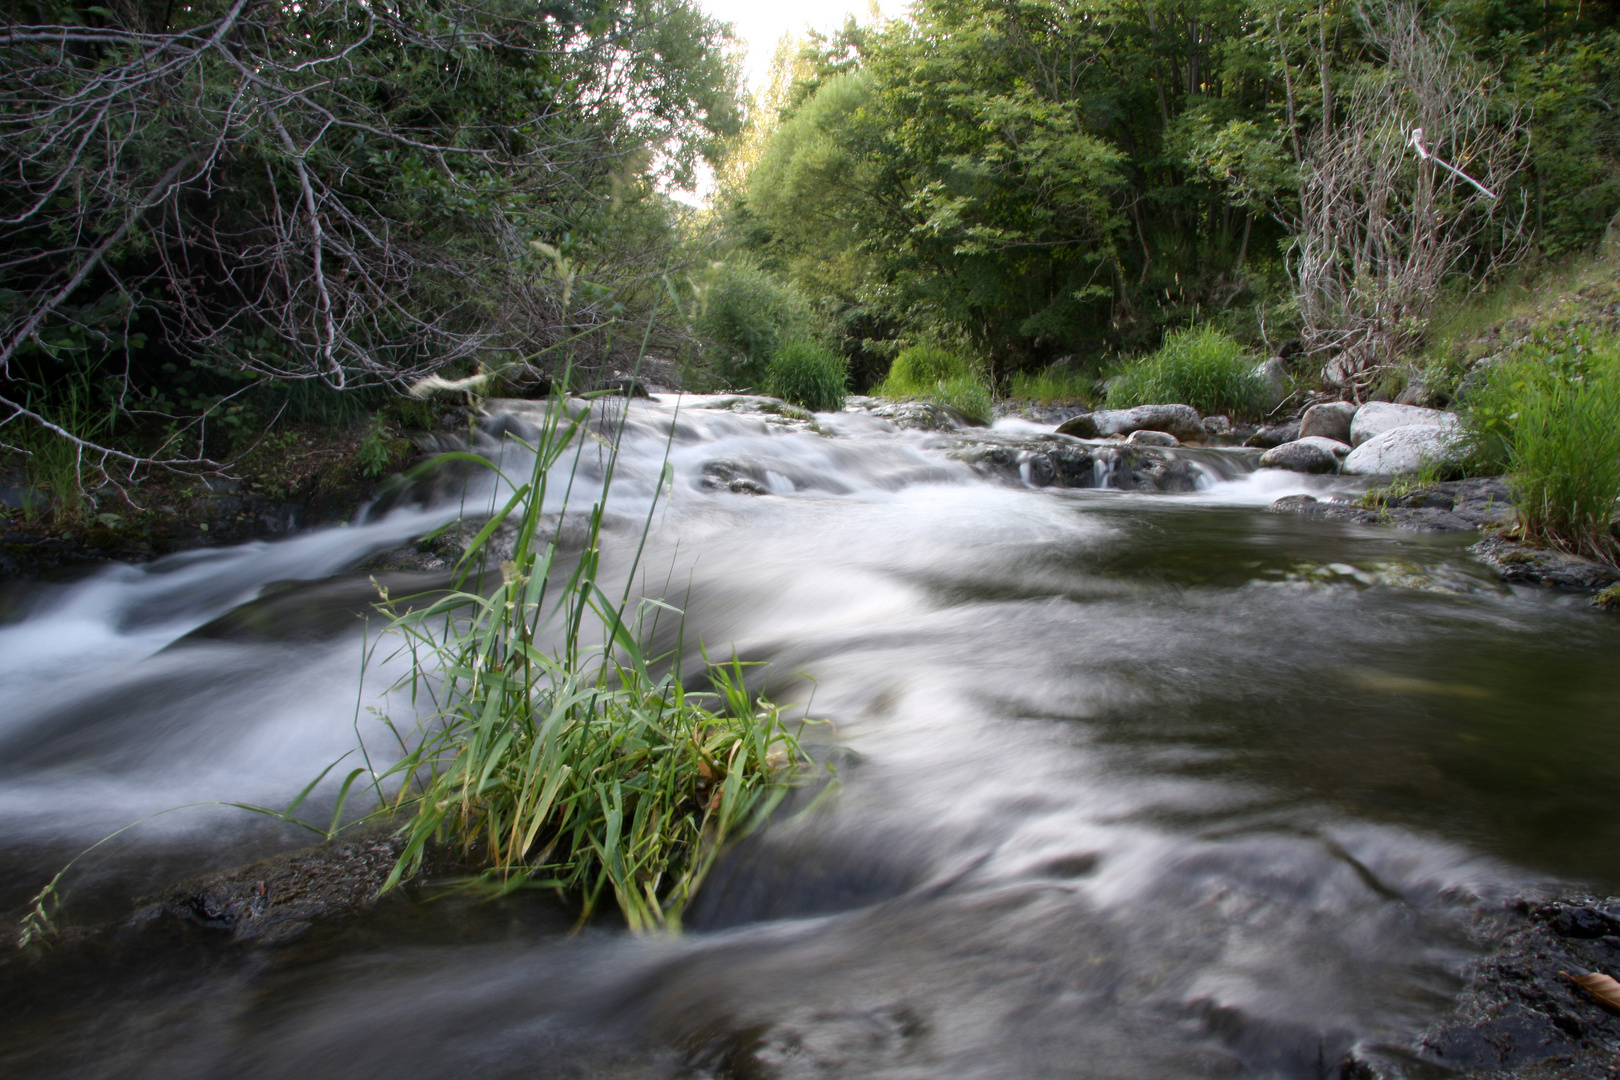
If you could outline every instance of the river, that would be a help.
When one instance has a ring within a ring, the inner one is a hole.
[[[1405,1047],[1448,1006],[1490,920],[1508,897],[1560,881],[1620,892],[1620,622],[1555,591],[1506,587],[1466,552],[1469,539],[1305,519],[1268,510],[1278,496],[1351,483],[1256,469],[1250,450],[1185,450],[1198,490],[1165,494],[1046,486],[972,467],[955,433],[902,430],[862,410],[818,418],[820,431],[717,399],[660,399],[631,406],[604,543],[608,574],[627,571],[667,458],[674,477],[637,562],[636,588],[684,609],[684,645],[767,664],[769,694],[831,722],[818,745],[839,776],[834,793],[739,845],[715,870],[679,938],[631,938],[608,916],[571,935],[569,914],[542,896],[487,903],[394,894],[366,917],[277,950],[209,946],[107,959],[105,967],[11,995],[0,1034],[0,1071],[15,1077],[1087,1077],[1329,1077],[1352,1056],[1417,1076]],[[181,804],[235,801],[280,806],[377,727],[394,668],[362,656],[377,639],[364,560],[451,520],[453,504],[403,507],[367,523],[102,570],[74,581],[12,588],[0,635],[0,908],[17,909],[77,850],[130,822]],[[184,876],[307,844],[307,836],[235,809],[205,806],[164,814],[119,837],[70,876],[66,916],[87,921],[127,917],[132,897]],[[1050,445],[1050,428],[1010,419],[983,437],[1009,447]],[[715,482],[742,469],[760,495]]]

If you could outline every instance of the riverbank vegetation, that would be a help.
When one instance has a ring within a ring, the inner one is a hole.
[[[849,23],[783,47],[769,88],[744,103],[726,30],[685,0],[615,0],[589,9],[468,0],[427,8],[221,0],[176,11],[47,5],[2,23],[0,162],[15,175],[0,227],[13,254],[0,265],[0,418],[4,485],[41,491],[62,517],[94,515],[154,468],[239,473],[245,450],[300,411],[342,412],[392,438],[418,422],[392,402],[421,375],[475,376],[520,395],[555,387],[564,350],[573,355],[577,389],[623,380],[642,348],[688,389],[778,391],[818,405],[834,402],[835,355],[848,391],[937,400],[984,419],[994,398],[1103,403],[1200,396],[1199,408],[1249,416],[1259,398],[1231,357],[1278,360],[1293,390],[1449,405],[1479,359],[1476,329],[1515,287],[1532,292],[1593,252],[1620,208],[1620,35],[1613,4],[1372,0],[1330,6],[1275,0],[1180,3],[918,0],[900,20]],[[940,344],[970,361],[968,373],[914,381],[898,358]],[[707,207],[692,211],[670,196],[705,168],[717,179]],[[173,60],[143,67],[149,47]]]
[[[743,664],[706,664],[707,693],[692,692],[682,682],[678,656],[650,657],[644,647],[660,619],[679,620],[680,613],[660,603],[632,600],[629,586],[613,597],[601,577],[599,542],[615,452],[610,450],[603,485],[590,509],[544,513],[548,499],[577,497],[579,455],[596,444],[589,431],[613,424],[599,409],[568,415],[558,400],[531,444],[509,438],[505,459],[528,457],[527,476],[511,478],[471,454],[457,458],[500,475],[505,502],[480,529],[460,559],[453,587],[439,596],[384,599],[410,670],[401,688],[420,711],[406,730],[394,728],[404,755],[375,781],[386,814],[407,816],[404,848],[384,890],[416,874],[430,850],[447,844],[480,870],[477,882],[496,889],[547,888],[580,905],[583,921],[609,893],[632,929],[678,928],[682,911],[721,848],[767,816],[810,765],[776,707],[746,689]],[[570,515],[585,521],[582,550],[563,541]]]

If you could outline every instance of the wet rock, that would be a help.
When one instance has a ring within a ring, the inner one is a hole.
[[[1592,598],[1592,606],[1605,611],[1620,611],[1620,583],[1608,587]]]
[[[1019,456],[1018,465],[1022,478],[1026,484],[1035,487],[1043,487],[1051,485],[1057,478],[1057,469],[1049,454],[1037,452],[1025,452]]]
[[[1206,434],[1198,412],[1190,406],[1178,404],[1147,405],[1121,410],[1103,410],[1074,417],[1058,427],[1058,433],[1083,438],[1100,438],[1112,435],[1128,435],[1139,430],[1151,430],[1169,433],[1182,440],[1203,439]]]
[[[1327,438],[1312,435],[1269,449],[1261,458],[1260,463],[1263,468],[1277,468],[1308,473],[1333,473],[1339,470],[1341,459],[1351,451],[1349,445]]]
[[[1230,418],[1224,415],[1204,416],[1201,422],[1208,436],[1228,436],[1233,433],[1234,428]]]
[[[1181,445],[1181,441],[1173,435],[1167,432],[1142,429],[1131,433],[1127,440],[1129,444],[1160,447],[1176,447]]]
[[[1351,440],[1351,424],[1359,407],[1349,402],[1336,401],[1312,405],[1303,415],[1300,422],[1300,437],[1322,437],[1349,444]]]
[[[1345,461],[1343,471],[1348,474],[1363,475],[1394,475],[1418,472],[1428,465],[1443,465],[1459,461],[1467,450],[1463,438],[1454,428],[1423,425],[1412,425],[1388,429],[1363,442],[1352,451]]]
[[[953,431],[971,427],[980,427],[984,425],[967,417],[956,409],[935,403],[910,401],[912,402],[886,402],[870,409],[871,415],[882,418],[902,429],[929,431]]]
[[[1585,591],[1601,590],[1620,582],[1620,569],[1591,559],[1516,542],[1501,536],[1492,536],[1472,546],[1470,551],[1492,568],[1506,581]]]
[[[758,470],[744,463],[729,459],[719,459],[705,464],[702,468],[699,484],[704,490],[721,491],[751,495],[766,495],[771,492]]]
[[[1417,1052],[1429,1061],[1460,1070],[1478,1070],[1506,1080],[1542,1076],[1613,1077],[1615,1063],[1620,1060],[1620,1018],[1606,1011],[1562,974],[1590,971],[1620,972],[1620,906],[1612,899],[1570,896],[1551,900],[1520,901],[1494,948],[1475,967],[1453,1013],[1433,1026],[1418,1040]]]
[[[1244,445],[1258,448],[1267,449],[1298,440],[1301,436],[1301,423],[1297,421],[1290,421],[1280,424],[1262,427],[1256,431],[1245,440]]]
[[[1439,410],[1385,402],[1369,402],[1357,410],[1352,421],[1350,443],[1355,448],[1383,433],[1397,428],[1423,426],[1455,430],[1461,426],[1456,415]]]
[[[222,873],[181,882],[135,912],[122,927],[125,934],[143,931],[168,919],[220,932],[230,942],[269,946],[284,944],[301,936],[318,920],[357,913],[372,906],[405,845],[402,837],[375,830],[365,835],[331,841],[310,849],[273,857]]]
[[[1428,533],[1463,532],[1511,526],[1516,519],[1506,482],[1499,478],[1476,478],[1445,482],[1409,490],[1374,489],[1356,501],[1319,500],[1309,495],[1289,496],[1272,504],[1272,511],[1368,525],[1389,525]]]

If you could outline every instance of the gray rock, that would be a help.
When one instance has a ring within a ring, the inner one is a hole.
[[[1207,434],[1214,436],[1230,435],[1233,431],[1233,425],[1229,417],[1222,415],[1202,417],[1202,424]]]
[[[1301,435],[1301,425],[1299,421],[1290,421],[1285,423],[1262,427],[1245,440],[1245,446],[1268,449],[1299,439]]]
[[[1344,462],[1343,472],[1356,475],[1392,475],[1418,472],[1427,464],[1444,464],[1460,460],[1466,452],[1465,441],[1455,428],[1428,426],[1404,426],[1387,430],[1363,442],[1352,451]]]
[[[1260,464],[1265,468],[1277,468],[1309,473],[1330,473],[1338,471],[1341,458],[1350,453],[1350,447],[1342,442],[1318,436],[1313,436],[1296,440],[1270,449],[1262,456]]]
[[[1176,447],[1181,445],[1180,439],[1167,432],[1143,429],[1132,432],[1127,440],[1130,444],[1163,447]]]
[[[1270,405],[1274,407],[1288,396],[1288,370],[1285,361],[1280,357],[1272,357],[1256,367],[1256,374],[1265,381],[1271,392]]]
[[[1323,437],[1347,444],[1351,442],[1351,428],[1353,419],[1358,410],[1357,406],[1348,402],[1338,401],[1314,405],[1305,412],[1300,423],[1300,437]]]
[[[1620,581],[1620,569],[1583,557],[1514,542],[1494,535],[1468,549],[1498,573],[1503,580],[1517,583],[1536,584],[1580,591],[1594,591],[1606,588]]]
[[[1351,425],[1350,442],[1354,448],[1387,431],[1402,427],[1423,426],[1438,428],[1455,429],[1461,424],[1455,415],[1438,410],[1385,402],[1369,402],[1356,411]]]
[[[1103,410],[1074,417],[1057,428],[1058,433],[1083,438],[1098,438],[1113,435],[1127,435],[1143,429],[1170,433],[1182,440],[1205,438],[1206,433],[1197,411],[1189,406],[1181,404],[1146,405],[1124,410]]]

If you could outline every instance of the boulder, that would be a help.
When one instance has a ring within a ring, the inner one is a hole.
[[[1213,436],[1223,436],[1232,434],[1234,429],[1230,418],[1225,415],[1204,416],[1201,422],[1207,434]]]
[[[1244,445],[1258,448],[1267,449],[1298,440],[1301,436],[1301,425],[1299,421],[1292,421],[1280,424],[1262,427],[1247,438]]]
[[[1351,442],[1352,421],[1358,410],[1357,406],[1348,402],[1336,401],[1314,405],[1305,412],[1301,420],[1299,437],[1323,437],[1347,444]]]
[[[1074,417],[1057,428],[1058,433],[1083,438],[1098,438],[1113,435],[1127,435],[1143,429],[1170,433],[1182,440],[1204,438],[1206,434],[1197,411],[1190,406],[1179,404],[1146,405],[1120,410],[1103,410]]]
[[[1288,370],[1285,361],[1280,357],[1272,357],[1256,367],[1255,372],[1267,385],[1271,394],[1269,405],[1274,407],[1282,402],[1288,395]]]
[[[1260,463],[1263,468],[1276,468],[1309,473],[1331,473],[1339,470],[1340,460],[1351,452],[1351,448],[1345,443],[1319,436],[1311,436],[1283,444],[1268,450],[1262,457]]]
[[[1385,402],[1369,402],[1356,411],[1351,425],[1350,442],[1353,447],[1358,447],[1380,434],[1398,428],[1418,426],[1454,430],[1461,424],[1456,415],[1439,410]]]
[[[1170,433],[1145,429],[1139,429],[1131,434],[1127,440],[1130,444],[1163,447],[1176,447],[1181,445],[1180,440]]]
[[[1363,475],[1390,475],[1418,472],[1428,463],[1443,464],[1461,459],[1465,452],[1464,440],[1455,428],[1426,425],[1414,425],[1389,429],[1361,443],[1345,459],[1343,471],[1350,474]]]

